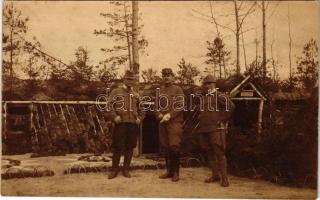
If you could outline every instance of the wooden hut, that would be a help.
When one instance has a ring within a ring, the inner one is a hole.
[[[253,76],[249,76],[243,77],[243,80],[232,88],[230,91],[231,100],[235,103],[236,107],[233,119],[234,125],[239,127],[243,131],[257,128],[258,135],[261,134],[262,129],[263,115],[265,101],[268,99],[264,92],[258,84],[254,82]]]

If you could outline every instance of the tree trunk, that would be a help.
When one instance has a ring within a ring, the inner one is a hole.
[[[236,49],[237,53],[236,62],[236,73],[239,74],[240,74],[240,60],[239,62],[240,57],[239,40],[240,33],[239,35],[240,30],[239,17],[239,16],[237,4],[237,0],[232,1],[234,2],[235,15],[236,21]]]
[[[290,8],[288,4],[288,26],[289,42],[289,80],[290,88],[292,88],[292,59],[291,55],[292,45],[291,28],[290,15]]]
[[[139,51],[138,34],[138,22],[139,14],[138,16],[139,10],[138,5],[138,1],[132,1],[132,27],[132,39],[133,45],[132,43],[133,61],[133,69],[134,71],[138,76],[139,72]]]
[[[242,46],[244,58],[244,60],[246,71],[247,69],[247,61],[245,48],[244,35],[242,28],[241,26],[241,32]]]
[[[273,81],[275,81],[277,72],[274,58],[273,53],[273,47],[274,41],[273,39],[270,49],[271,47],[271,53],[270,51],[271,55],[273,70]]]
[[[266,67],[266,31],[265,14],[266,11],[265,6],[265,1],[263,0],[262,3],[262,16],[263,32],[263,57],[262,64],[263,72],[263,76],[265,79],[267,70]]]
[[[10,37],[10,84],[9,88],[10,86],[9,95],[9,99],[11,99],[13,94],[13,24],[11,24]]]
[[[128,23],[127,13],[126,6],[126,2],[125,2],[123,3],[125,16],[124,17],[125,24],[126,34],[127,43],[128,51],[129,69],[132,70],[132,66],[131,51],[130,37],[128,28],[129,24]]]

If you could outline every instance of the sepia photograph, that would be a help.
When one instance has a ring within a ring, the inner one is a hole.
[[[319,1],[255,1],[233,0],[211,1],[77,1],[19,1],[3,0],[2,7],[1,117],[1,197],[98,197],[121,198],[188,198],[229,199],[316,199],[318,194],[318,162],[319,56]]]

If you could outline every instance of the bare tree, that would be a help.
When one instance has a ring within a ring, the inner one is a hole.
[[[241,26],[241,35],[242,45],[244,60],[246,70],[247,68],[247,59],[246,54],[245,43],[243,29]]]
[[[265,0],[262,0],[262,23],[263,37],[262,42],[263,40],[263,56],[262,63],[263,73],[263,77],[266,77],[266,70],[267,72],[266,67],[266,24],[265,17],[266,11]]]
[[[267,13],[270,3],[270,2],[265,3],[265,0],[262,0],[261,6],[260,6],[262,14],[262,67],[263,77],[266,77],[267,75],[267,57],[266,53],[267,49],[266,44],[267,37],[266,32],[267,24],[267,20],[272,17],[275,11],[279,4],[279,2],[278,1],[274,8],[274,9],[271,13],[267,19]]]
[[[231,31],[235,36],[236,40],[236,56],[237,54],[236,61],[236,73],[240,75],[240,36],[241,32],[244,33],[251,30],[252,29],[245,30],[241,30],[245,21],[246,18],[251,14],[255,12],[256,8],[256,1],[252,2],[249,2],[247,6],[244,6],[245,2],[241,0],[239,4],[237,0],[233,0],[234,13],[230,14],[230,13],[225,15],[225,17],[228,17],[233,15],[235,18],[235,28],[231,28],[227,25],[222,24],[218,22],[218,17],[214,16],[212,10],[212,6],[210,6],[211,10],[211,15],[208,15],[203,13],[196,10],[193,10],[194,12],[203,17],[202,19],[206,20],[212,23],[214,23],[217,31],[217,34],[220,34],[218,27]]]
[[[276,65],[273,52],[273,46],[275,41],[274,39],[274,37],[270,46],[271,61],[273,70],[273,81],[277,80],[276,79],[277,73]]]

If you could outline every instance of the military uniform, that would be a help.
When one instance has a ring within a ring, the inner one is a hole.
[[[212,182],[217,181],[221,178],[221,186],[228,186],[229,182],[227,176],[227,160],[225,155],[226,143],[226,135],[228,126],[228,122],[234,109],[234,104],[230,100],[228,96],[217,91],[213,92],[212,95],[204,95],[209,93],[206,91],[204,91],[202,99],[203,109],[200,113],[199,118],[199,123],[197,132],[200,133],[200,143],[202,147],[208,152],[208,157],[210,168],[211,166],[212,174],[205,182]],[[209,75],[204,80],[204,84],[207,83],[215,82],[215,78]],[[209,104],[211,104],[210,108],[214,108],[214,110],[209,110]],[[228,104],[228,110],[227,110],[226,104]],[[217,102],[215,101],[216,97],[217,94]]]
[[[165,84],[160,88],[159,97],[156,98],[156,103],[158,106],[155,113],[160,122],[159,127],[159,135],[160,147],[165,157],[166,165],[166,173],[158,178],[172,178],[172,181],[179,181],[180,152],[180,147],[183,130],[182,127],[183,120],[183,116],[181,102],[175,104],[175,98],[179,96],[184,98],[184,94],[182,89],[178,86],[172,84]],[[166,68],[162,70],[162,75],[165,76],[168,74],[173,75],[172,69]],[[170,115],[169,120],[165,120],[163,119]],[[165,95],[165,98],[161,97]]]
[[[132,90],[132,87],[123,85],[125,86],[113,89],[109,97],[108,103],[110,108],[109,117],[115,121],[115,127],[113,131],[112,138],[112,144],[111,146],[113,151],[112,166],[112,171],[109,175],[109,179],[113,178],[117,176],[121,154],[123,151],[124,156],[123,175],[128,178],[130,177],[129,170],[134,148],[136,147],[137,143],[137,138],[139,133],[139,129],[138,124],[140,120],[141,114],[138,109],[138,105],[139,97],[137,93]],[[134,73],[128,70],[125,75],[124,79],[129,79],[134,80],[135,78]],[[120,121],[116,122],[117,116]]]

